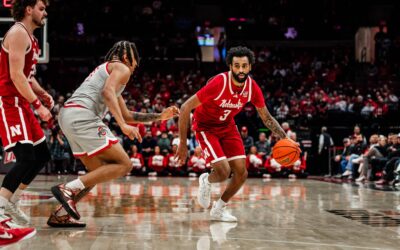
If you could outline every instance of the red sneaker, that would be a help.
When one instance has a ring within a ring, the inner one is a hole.
[[[79,192],[80,191],[76,191],[76,192],[71,189],[66,187],[65,184],[60,184],[51,188],[51,191],[55,197],[61,204],[70,216],[77,220],[81,219],[80,218],[80,215],[76,208],[75,202],[76,196]]]
[[[5,228],[3,225],[4,220],[0,224],[0,246],[3,246],[18,242],[22,240],[30,238],[36,234],[36,229],[34,228]]]

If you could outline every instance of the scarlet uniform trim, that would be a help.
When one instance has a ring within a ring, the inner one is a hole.
[[[99,154],[104,151],[108,149],[113,145],[119,142],[118,139],[112,139],[108,137],[105,139],[107,140],[106,144],[105,144],[94,150],[88,153],[89,152],[73,152],[73,155],[76,157],[80,157],[85,156],[92,157]]]

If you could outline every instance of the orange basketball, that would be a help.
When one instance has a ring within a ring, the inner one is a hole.
[[[300,149],[297,144],[288,139],[281,139],[276,143],[272,149],[272,158],[276,160],[277,162],[283,166],[290,166],[292,165],[299,159],[300,155]]]

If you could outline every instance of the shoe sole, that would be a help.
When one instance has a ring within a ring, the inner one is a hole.
[[[47,222],[47,225],[51,227],[58,228],[81,228],[86,227],[86,224],[67,224],[55,223]]]
[[[22,238],[21,238],[20,242],[22,240],[30,239],[29,238],[33,237],[36,233],[37,232],[36,229],[30,233]]]
[[[67,202],[64,200],[62,192],[61,192],[57,186],[53,186],[51,189],[51,191],[54,196],[61,204],[68,214],[75,219],[78,220],[80,219],[80,215],[79,215],[72,210]]]

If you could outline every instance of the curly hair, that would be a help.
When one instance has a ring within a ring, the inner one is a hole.
[[[48,0],[13,0],[12,5],[11,13],[15,21],[20,21],[25,17],[25,13],[26,7],[30,6],[31,7],[33,8],[37,3],[38,1],[42,1],[47,7],[48,3]]]
[[[116,42],[113,46],[108,52],[105,57],[105,61],[110,61],[114,59],[116,57],[118,60],[123,61],[123,56],[126,51],[128,59],[131,64],[132,64],[133,60],[133,56],[136,62],[137,62],[137,66],[139,66],[139,62],[140,60],[137,48],[136,47],[135,43],[127,41],[118,41],[120,42]],[[131,50],[133,51],[133,55],[132,54]]]
[[[227,53],[226,59],[226,63],[228,67],[232,64],[233,57],[247,57],[251,65],[255,63],[255,56],[254,54],[249,48],[241,46],[237,46],[237,47],[231,47]]]

